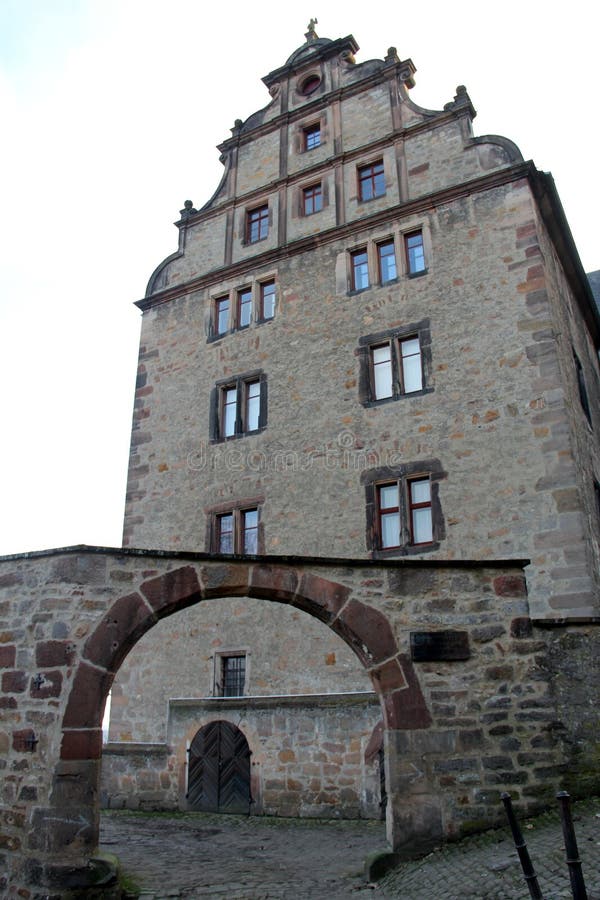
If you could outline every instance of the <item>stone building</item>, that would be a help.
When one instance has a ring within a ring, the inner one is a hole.
[[[355,38],[319,39],[311,26],[304,44],[263,80],[272,98],[267,106],[234,127],[220,149],[225,174],[213,197],[198,211],[189,201],[181,212],[178,250],[156,268],[140,306],[143,317],[123,544],[135,548],[384,560],[403,558],[447,560],[526,558],[529,608],[534,617],[591,616],[598,610],[599,458],[594,428],[598,429],[598,317],[550,176],[538,172],[505,137],[472,135],[475,111],[464,86],[440,112],[420,108],[409,99],[416,67],[390,47],[384,60],[357,63]],[[349,647],[304,613],[246,598],[215,600],[160,623],[133,649],[113,684],[109,743],[105,749],[104,802],[110,805],[215,806],[213,786],[202,784],[198,759],[223,736],[214,722],[225,721],[242,732],[241,756],[252,754],[252,810],[295,815],[378,815],[383,804],[380,710],[370,681]],[[440,627],[444,608],[427,623]]]
[[[98,797],[111,806],[207,808],[298,815],[380,816],[385,805],[388,841],[395,854],[410,854],[495,823],[502,818],[500,791],[509,790],[522,813],[549,803],[558,787],[580,794],[600,790],[598,741],[600,472],[599,316],[551,177],[536,170],[505,137],[472,135],[474,108],[463,86],[441,111],[421,109],[409,97],[416,68],[390,48],[384,59],[357,63],[355,39],[321,40],[310,26],[304,44],[264,80],[272,99],[220,145],[225,174],[213,197],[199,211],[187,201],[178,222],[179,248],[153,272],[145,298],[122,549],[75,547],[0,558],[0,888],[14,895],[49,895],[98,883]],[[110,740],[102,745],[102,714],[112,687]]]

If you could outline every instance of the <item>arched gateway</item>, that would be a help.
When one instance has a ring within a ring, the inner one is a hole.
[[[476,796],[477,812],[492,823],[495,809],[482,790],[465,788],[464,771],[478,785],[482,742],[493,753],[497,739],[492,729],[499,676],[508,684],[501,708],[526,685],[532,697],[545,692],[547,685],[527,678],[540,644],[532,640],[521,561],[487,563],[323,560],[295,557],[261,557],[237,559],[206,555],[79,547],[0,559],[0,597],[13,640],[1,646],[3,723],[0,735],[7,750],[7,768],[15,785],[13,804],[5,807],[3,833],[11,848],[4,882],[12,888],[84,886],[96,877],[92,860],[98,841],[98,795],[104,704],[117,670],[138,639],[163,618],[207,599],[236,596],[288,604],[324,622],[353,649],[369,676],[381,702],[386,773],[388,839],[394,851],[423,849],[462,829],[455,797]],[[434,635],[442,604],[459,635],[462,654],[430,666],[419,661],[410,635],[421,634],[425,623]],[[35,628],[23,628],[23,609]]]

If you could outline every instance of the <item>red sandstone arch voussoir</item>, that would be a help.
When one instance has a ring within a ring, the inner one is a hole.
[[[301,609],[328,624],[332,622],[346,603],[351,593],[351,589],[313,574],[307,573],[302,575],[298,589],[293,601],[293,606]]]
[[[132,593],[120,597],[113,603],[87,640],[83,649],[82,658],[96,665],[115,673],[131,648],[148,629],[157,621],[157,617],[150,612],[148,605],[139,593]]]
[[[140,590],[160,620],[175,611],[194,604],[204,598],[204,594],[195,566],[188,565],[177,568],[162,575],[148,580],[142,583]]]
[[[395,660],[388,661],[380,668],[370,672],[373,681],[382,699],[385,727],[390,730],[419,730],[429,728],[432,722],[412,661],[406,654],[398,654]]]
[[[389,622],[385,615],[372,607],[368,606],[357,600],[353,599],[346,604],[338,617],[332,624],[331,628],[351,646],[368,669],[379,663],[396,655],[398,651],[397,643]]]

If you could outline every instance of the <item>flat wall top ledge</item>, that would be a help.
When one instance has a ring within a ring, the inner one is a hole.
[[[508,568],[521,569],[530,564],[530,560],[523,558],[501,559],[462,559],[458,560],[405,558],[380,560],[340,557],[319,557],[292,555],[229,555],[187,551],[176,551],[136,548],[121,548],[87,545],[74,545],[69,547],[53,548],[8,555],[0,555],[0,565],[5,562],[71,555],[108,556],[113,557],[117,560],[135,557],[224,563],[246,565],[278,565],[345,566],[359,568],[454,568],[473,569]]]

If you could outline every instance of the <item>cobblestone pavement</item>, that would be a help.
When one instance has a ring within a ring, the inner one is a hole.
[[[420,860],[408,863],[390,873],[379,885],[383,897],[415,900],[526,900],[529,896],[511,834],[508,827],[448,845]],[[544,900],[556,900],[572,897],[560,821],[557,811],[520,823]],[[600,900],[600,797],[573,805],[573,816],[578,847],[589,900]]]
[[[294,820],[196,814],[139,814],[128,812],[113,812],[102,815],[101,848],[118,856],[125,874],[141,889],[140,900],[162,900],[166,898],[210,898],[216,900],[365,900],[367,896],[408,900],[526,900],[529,896],[508,827],[445,846],[420,860],[403,864],[377,885],[367,885],[363,875],[363,860],[375,850],[385,848],[384,825],[380,822]],[[571,898],[561,827],[557,814],[549,813],[521,824],[545,900]],[[576,833],[589,900],[600,900],[600,797],[573,806]]]
[[[384,822],[301,820],[211,815],[198,813],[180,815],[120,813],[102,814],[100,848],[117,856],[126,875],[143,890],[139,900],[162,900],[166,898],[210,898],[214,900],[320,900],[352,900],[378,893],[377,888],[367,886],[363,873],[364,860],[372,851],[386,847]]]

